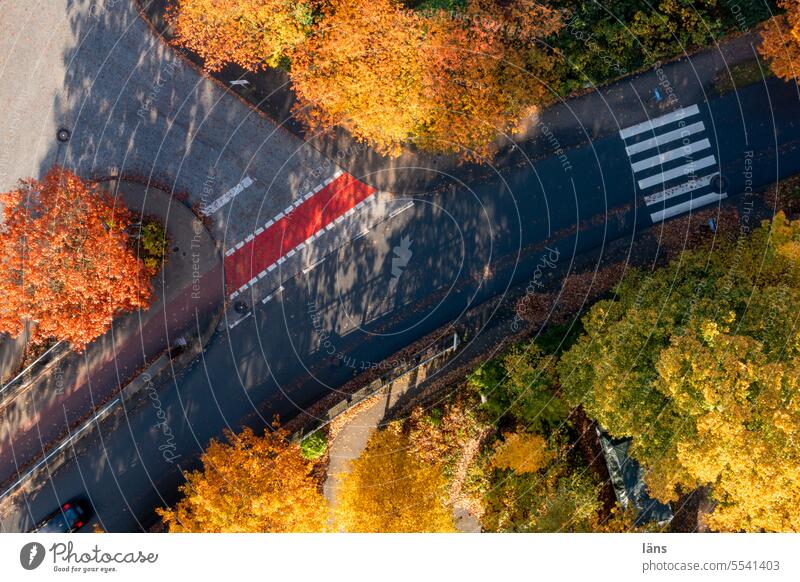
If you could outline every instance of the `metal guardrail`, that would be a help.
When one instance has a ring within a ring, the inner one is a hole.
[[[59,454],[69,445],[84,434],[88,430],[96,425],[108,415],[122,400],[122,396],[118,396],[96,413],[73,432],[71,432],[64,438],[53,448],[46,453],[40,460],[22,474],[10,485],[0,493],[0,501],[15,491],[28,479],[48,463],[52,459]]]
[[[38,376],[46,367],[64,354],[68,345],[66,342],[58,341],[24,369],[0,388],[0,406],[4,403],[10,394]]]
[[[331,423],[335,418],[366,399],[378,393],[387,386],[407,374],[450,352],[455,352],[461,343],[458,334],[454,332],[452,344],[430,356],[426,357],[421,353],[416,355],[406,366],[402,366],[400,370],[395,369],[370,382],[367,386],[353,393],[326,411],[324,415],[311,421],[293,435],[293,439],[302,441],[310,435]]]

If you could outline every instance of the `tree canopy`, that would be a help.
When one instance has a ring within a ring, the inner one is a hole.
[[[455,528],[451,510],[447,505],[447,485],[440,466],[435,463],[426,463],[411,450],[409,440],[392,429],[375,431],[365,451],[351,464],[350,471],[342,475],[335,510],[337,526],[346,531],[372,533],[431,532],[454,532]]]
[[[0,222],[0,313],[0,331],[15,335],[21,332],[26,321],[34,322],[33,340],[55,339],[66,341],[79,349],[108,330],[114,317],[124,312],[147,307],[151,294],[150,278],[153,274],[136,255],[131,247],[126,229],[130,218],[127,209],[98,188],[81,180],[77,175],[56,166],[39,181],[32,179],[22,180],[16,189],[0,195],[2,218]]]
[[[800,74],[800,4],[795,0],[782,0],[779,4],[787,12],[776,16],[765,27],[762,34],[763,40],[759,48],[762,55],[769,59],[771,67],[776,75],[786,80],[796,80]]]
[[[774,220],[735,242],[723,242],[716,247],[686,252],[667,268],[650,273],[632,273],[619,285],[617,299],[596,303],[583,320],[586,332],[560,360],[559,372],[565,397],[574,405],[580,405],[615,437],[633,437],[631,454],[644,465],[650,491],[662,501],[676,500],[679,492],[688,492],[705,484],[717,505],[708,522],[720,531],[800,531],[796,500],[800,498],[800,449],[795,442],[800,431],[800,332],[795,306],[800,302],[800,222],[788,222],[781,213]]]
[[[427,150],[460,152],[465,157],[478,158],[489,154],[492,141],[509,130],[548,97],[547,78],[552,65],[542,46],[536,48],[536,39],[553,33],[561,26],[559,13],[531,0],[516,0],[502,5],[484,0],[470,0],[461,13],[435,9],[412,11],[397,0],[375,0],[365,9],[363,0],[334,0],[324,13],[314,34],[298,50],[292,63],[291,76],[299,98],[296,113],[313,127],[326,128],[339,124],[388,154],[398,154],[402,145],[410,141]]]
[[[482,400],[481,409],[492,423],[503,417],[511,416],[518,422],[523,424],[531,431],[548,431],[557,427],[566,419],[568,412],[562,401],[554,396],[557,383],[555,372],[555,357],[544,354],[534,342],[529,344],[512,346],[505,354],[481,365],[468,377],[468,386],[480,394]]]
[[[180,487],[183,497],[175,507],[157,510],[171,532],[247,533],[268,532],[321,532],[326,530],[329,516],[328,506],[311,474],[312,463],[302,457],[299,445],[288,442],[285,430],[268,431],[261,438],[248,429],[237,435],[227,433],[227,444],[213,440],[201,458],[203,469],[188,474],[186,483]]]
[[[454,152],[475,159],[490,154],[492,142],[501,134],[514,130],[516,124],[549,97],[553,63],[540,39],[557,31],[561,24],[560,12],[534,0],[515,0],[500,4],[486,0],[469,0],[458,6],[423,4],[413,10],[399,0],[332,0],[328,2],[300,2],[289,0],[174,0],[168,12],[177,43],[198,53],[209,70],[217,70],[229,62],[253,71],[286,63],[298,101],[293,113],[315,131],[340,125],[385,154],[396,155],[411,141],[428,150]]]
[[[175,39],[177,43],[194,51],[203,58],[207,70],[218,70],[228,63],[235,63],[248,70],[257,71],[269,66],[274,67],[288,59],[294,47],[305,39],[313,22],[313,12],[312,3],[292,0],[174,0],[168,10],[168,18],[174,30]]]

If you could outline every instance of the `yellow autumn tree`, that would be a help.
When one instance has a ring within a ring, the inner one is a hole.
[[[413,532],[455,532],[452,513],[446,502],[446,482],[438,465],[424,462],[410,451],[408,439],[391,429],[378,431],[371,437],[367,447],[358,459],[352,462],[349,472],[341,475],[339,490],[334,511],[338,528],[347,532],[386,533]]]
[[[568,402],[582,407],[615,437],[632,437],[631,454],[645,467],[645,481],[656,498],[671,502],[701,486],[706,488],[716,508],[706,518],[710,527],[718,531],[800,531],[800,515],[795,508],[800,497],[800,338],[796,323],[796,307],[800,300],[800,221],[790,222],[780,212],[771,223],[766,222],[746,237],[687,252],[668,267],[649,274],[630,272],[618,287],[615,300],[597,302],[583,319],[585,333],[561,358],[558,365],[562,391]]]
[[[285,430],[267,431],[263,437],[256,436],[249,428],[238,435],[226,433],[227,444],[213,440],[201,458],[203,469],[188,474],[187,481],[180,489],[184,496],[174,508],[156,509],[171,532],[247,533],[270,532],[321,532],[327,529],[329,510],[311,474],[312,463],[302,458],[299,445],[288,442]]]
[[[777,76],[786,80],[792,80],[797,79],[800,72],[800,3],[796,0],[782,0],[778,3],[787,13],[778,15],[766,24],[762,33],[762,43],[759,48],[762,55],[769,60],[771,68]]]
[[[719,504],[708,518],[709,526],[718,531],[800,531],[800,515],[797,511],[797,502],[800,498],[800,449],[797,445],[800,434],[800,333],[787,348],[792,354],[788,362],[770,361],[759,342],[709,322],[703,325],[699,333],[688,333],[675,339],[658,359],[656,389],[670,398],[684,424],[666,447],[665,463],[654,463],[648,476],[648,483],[656,495],[666,499],[678,487],[688,490],[701,485],[710,485],[712,498]]]
[[[205,67],[209,70],[218,70],[228,63],[235,63],[250,71],[257,71],[268,66],[274,67],[289,56],[294,47],[305,39],[313,22],[312,3],[293,0],[175,0],[168,8],[168,19],[174,30],[174,42],[179,45],[191,49],[203,58]]]
[[[510,469],[517,473],[529,473],[536,472],[547,466],[555,457],[555,453],[548,447],[547,442],[543,437],[537,434],[519,432],[506,435],[504,440],[496,446],[490,460],[491,467],[498,469]]]

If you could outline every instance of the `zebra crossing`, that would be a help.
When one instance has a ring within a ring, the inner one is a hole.
[[[618,133],[625,144],[625,150],[639,190],[642,194],[653,224],[716,202],[727,198],[727,193],[719,191],[719,182],[714,179],[719,173],[718,163],[715,156],[697,105],[692,105],[623,129]]]

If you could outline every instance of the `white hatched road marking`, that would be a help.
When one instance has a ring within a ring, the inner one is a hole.
[[[706,138],[663,153],[631,164],[634,172],[638,172],[660,166],[667,162],[682,158],[689,158],[692,153],[712,148],[711,147],[710,141]]]
[[[627,128],[620,131],[620,136],[624,140],[644,132],[653,130],[664,125],[695,115],[699,113],[699,109],[697,105],[693,105],[689,107],[678,109],[657,118],[651,119]]]
[[[202,214],[207,216],[217,211],[233,199],[239,194],[254,183],[256,181],[248,176],[245,176],[239,183],[210,204],[202,208]]]
[[[685,138],[691,135],[705,130],[704,122],[700,121],[690,125],[642,141],[626,147],[626,152],[631,156],[665,144]]]
[[[705,195],[698,197],[651,214],[651,218],[654,223],[662,221],[672,217],[712,203],[717,202],[726,198],[727,194],[710,193]]]
[[[692,174],[698,170],[710,167],[716,164],[716,158],[712,155],[701,159],[697,161],[693,161],[686,164],[638,181],[640,189],[645,189],[668,181],[680,177],[684,177]]]

